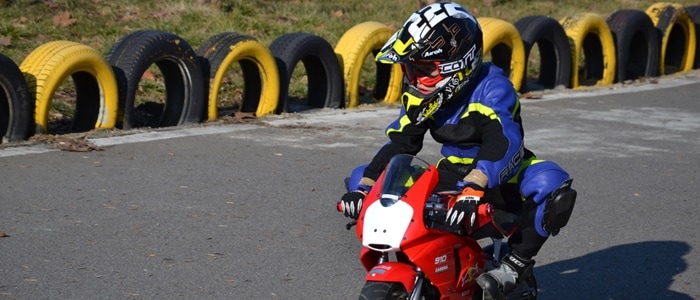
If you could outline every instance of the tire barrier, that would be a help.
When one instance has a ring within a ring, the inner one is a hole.
[[[28,139],[33,133],[34,119],[33,120],[34,103],[34,99],[30,94],[26,81],[18,65],[7,56],[0,54],[0,132],[3,143],[20,141]]]
[[[659,74],[664,75],[691,70],[693,67],[696,49],[696,40],[695,25],[687,12],[681,4],[660,2],[650,5],[645,12],[649,15],[655,26],[661,32],[661,51],[659,67]]]
[[[523,93],[536,90],[553,89],[559,86],[563,86],[569,89],[571,82],[572,70],[571,53],[568,38],[562,26],[557,20],[550,17],[537,15],[533,16],[526,16],[516,21],[514,25],[518,30],[522,39],[525,51],[523,81],[520,90]],[[532,48],[535,44],[539,52],[539,67],[537,79],[533,81],[528,80],[527,71]]]
[[[71,76],[75,86],[76,93],[75,112],[72,118],[71,131],[80,132],[98,128],[114,128],[117,118],[118,99],[117,94],[117,84],[114,73],[99,51],[86,45],[69,41],[50,41],[36,48],[27,56],[20,66],[20,70],[23,72],[29,92],[35,94],[35,107],[34,118],[37,133],[48,133],[48,116],[54,94],[68,76]]]
[[[566,33],[570,40],[570,44],[572,48],[572,76],[571,87],[576,88],[582,85],[608,85],[614,82],[616,66],[615,47],[611,31],[602,16],[592,13],[584,13],[570,16],[561,19],[560,22],[564,28]],[[581,60],[584,60],[584,64],[580,65]]]
[[[107,60],[112,66],[117,79],[120,110],[123,114],[122,128],[127,129],[146,126],[155,127],[164,127],[182,125],[192,123],[199,123],[202,119],[206,95],[204,81],[195,51],[191,47],[185,40],[174,34],[168,32],[156,30],[140,30],[127,35],[116,42],[107,55]],[[136,92],[142,76],[149,67],[155,64],[162,73],[165,87],[165,103],[146,102],[142,108],[148,109],[146,116],[136,115]]]
[[[335,53],[338,55],[340,63],[343,69],[343,74],[346,84],[346,107],[351,108],[357,107],[360,103],[361,94],[359,90],[361,85],[361,78],[365,61],[368,56],[371,56],[372,61],[381,48],[388,40],[395,31],[388,26],[377,22],[370,21],[355,25],[343,34],[339,40],[335,48]],[[401,68],[398,64],[388,65],[387,64],[375,63],[376,69],[376,81],[373,91],[373,98],[380,99],[385,102],[392,103],[399,101],[401,93],[403,81],[403,74]]]
[[[267,48],[252,36],[231,32],[214,35],[195,50],[177,35],[159,30],[140,30],[123,37],[110,50],[104,60],[94,48],[68,41],[49,42],[37,48],[19,66],[0,53],[0,130],[3,142],[26,140],[36,132],[45,133],[51,130],[48,117],[52,99],[69,74],[75,86],[75,110],[70,126],[72,133],[99,128],[165,127],[216,120],[219,116],[219,98],[232,65],[238,62],[242,76],[242,101],[231,107],[260,116],[312,108],[352,108],[364,101],[361,88],[372,89],[372,99],[390,103],[399,100],[404,78],[399,65],[376,64],[372,59],[394,32],[389,26],[378,22],[363,22],[344,32],[334,49],[324,38],[301,32],[282,35]],[[515,88],[522,93],[559,87],[576,88],[582,85],[603,85],[646,77],[653,77],[700,68],[697,40],[700,33],[700,5],[684,7],[680,4],[659,2],[643,10],[621,9],[603,20],[601,15],[586,13],[559,19],[539,15],[523,17],[512,24],[499,19],[484,17],[478,19],[484,33],[484,53],[490,54],[493,62],[507,72]],[[162,73],[164,99],[137,102],[137,89],[143,76],[155,68]],[[306,99],[297,101],[289,96],[290,82],[299,72],[293,72],[299,62],[303,63],[308,83]],[[528,78],[527,66],[530,54],[539,53],[539,69],[533,78]],[[369,60],[376,65],[375,87],[360,78],[367,75]]]
[[[483,54],[490,53],[493,63],[501,68],[508,74],[513,85],[516,90],[520,89],[525,71],[525,49],[519,33],[514,25],[505,21],[499,19],[486,17],[481,17],[477,19],[484,33],[483,38]]]
[[[660,51],[660,43],[658,34],[649,16],[642,11],[625,9],[617,11],[608,17],[606,21],[610,28],[613,37],[616,53],[616,63],[615,82],[621,83],[627,80],[631,80],[643,77],[653,77],[658,75]]]
[[[696,43],[694,60],[693,69],[700,69],[700,45],[697,44],[700,43],[700,5],[686,7],[686,10],[694,24],[695,29]]]
[[[344,83],[340,65],[331,45],[325,39],[312,34],[299,32],[281,35],[270,44],[269,48],[276,60],[280,76],[280,89],[277,113],[297,111],[297,107],[293,107],[289,95],[289,87],[295,67],[301,61],[305,69],[308,82],[307,89],[307,102],[300,105],[315,108],[340,108],[343,102],[344,92]]]
[[[239,108],[240,112],[253,112],[258,116],[263,116],[272,113],[277,109],[280,92],[280,75],[274,57],[268,48],[252,36],[231,32],[225,32],[211,37],[198,47],[196,52],[201,58],[202,71],[206,84],[208,81],[208,106],[206,120],[213,121],[219,117],[218,106],[218,96],[226,73],[234,63],[238,63],[241,69],[244,83],[243,100]]]

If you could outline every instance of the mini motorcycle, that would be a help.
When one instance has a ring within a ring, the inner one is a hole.
[[[516,215],[494,208],[491,204],[482,202],[479,206],[475,225],[470,229],[450,231],[445,223],[448,205],[456,199],[457,191],[436,194],[432,192],[438,181],[438,173],[436,167],[415,156],[402,154],[394,157],[366,197],[358,219],[347,224],[348,231],[356,224],[356,233],[363,246],[360,252],[360,260],[367,272],[359,299],[482,299],[482,292],[475,280],[479,275],[496,267],[508,251],[505,239],[514,232]],[[508,295],[506,299],[537,299],[536,277],[531,273]]]

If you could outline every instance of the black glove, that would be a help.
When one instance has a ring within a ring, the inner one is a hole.
[[[483,189],[469,186],[462,190],[462,193],[458,196],[457,200],[453,206],[447,213],[446,221],[449,227],[454,230],[459,230],[463,221],[467,222],[467,231],[471,232],[472,228],[476,223],[477,209],[481,199],[484,195]]]
[[[353,219],[357,219],[361,210],[363,201],[367,193],[358,190],[358,191],[349,192],[345,194],[341,197],[341,201],[342,211],[346,217],[349,217]]]

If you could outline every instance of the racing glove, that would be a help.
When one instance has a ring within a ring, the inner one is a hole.
[[[359,191],[348,192],[342,196],[341,201],[342,211],[346,217],[349,217],[353,219],[357,219],[360,211],[362,207],[362,203],[366,195],[363,191]]]
[[[454,230],[459,230],[463,222],[467,222],[466,226],[469,233],[476,222],[478,205],[484,195],[484,189],[478,185],[461,182],[457,186],[464,186],[461,193],[457,198],[457,200],[447,213],[446,221],[448,226]]]
[[[358,190],[346,193],[341,197],[341,209],[345,216],[353,219],[357,219],[362,208],[363,201],[368,192],[370,188],[369,186],[363,186],[361,185]]]

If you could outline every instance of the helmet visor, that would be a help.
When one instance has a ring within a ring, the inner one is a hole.
[[[405,75],[411,85],[415,85],[419,83],[427,87],[433,87],[437,85],[444,77],[440,72],[439,66],[441,62],[435,61],[417,61],[413,62],[408,62],[401,64]]]

